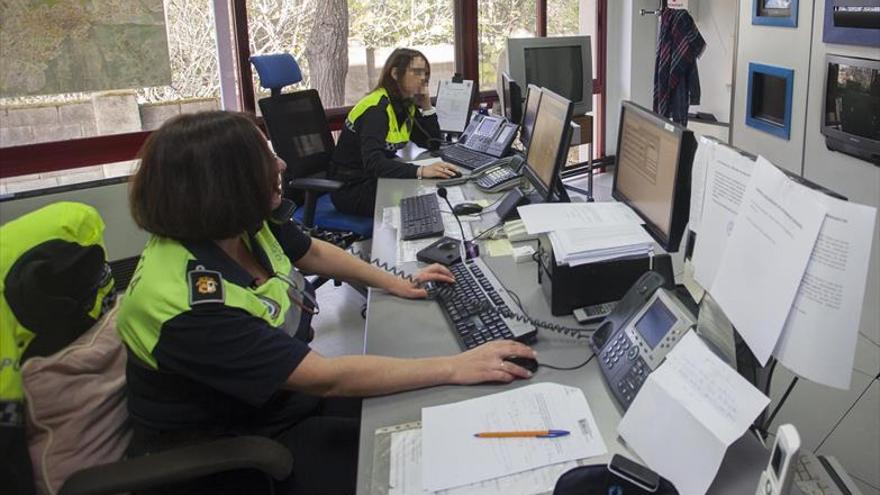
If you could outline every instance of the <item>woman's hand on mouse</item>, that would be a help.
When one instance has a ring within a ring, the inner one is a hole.
[[[397,279],[398,282],[393,286],[386,289],[391,293],[400,297],[412,299],[426,298],[428,294],[422,285],[431,281],[435,282],[454,283],[455,279],[452,273],[445,266],[435,263],[419,271],[413,278],[415,283],[405,279]]]
[[[537,355],[529,346],[510,340],[488,342],[480,346],[449,358],[453,363],[451,383],[465,385],[486,382],[510,382],[517,378],[528,378],[532,376],[532,372],[503,359],[511,356],[515,356],[534,359]]]
[[[421,178],[438,178],[445,179],[455,177],[458,173],[458,169],[453,165],[443,161],[441,161],[425,166],[421,168]]]

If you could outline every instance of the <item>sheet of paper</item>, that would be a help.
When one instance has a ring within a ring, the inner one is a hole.
[[[559,478],[566,472],[582,463],[575,461],[565,462],[525,471],[507,476],[449,489],[432,492],[422,488],[421,439],[421,428],[392,434],[390,458],[389,495],[536,495],[551,492]]]
[[[563,230],[602,226],[626,224],[640,224],[644,223],[636,213],[624,203],[618,202],[598,202],[594,203],[545,203],[522,206],[518,207],[519,214],[524,223],[529,234],[535,234]]]
[[[739,438],[762,410],[769,404],[769,400],[735,371],[713,354],[693,332],[689,332],[669,354],[663,364],[650,375],[618,426],[619,434],[650,468],[672,481],[682,495],[694,495],[706,493],[720,466],[728,446]]]
[[[689,227],[692,232],[699,233],[701,219],[702,217],[703,202],[707,173],[709,165],[714,159],[715,141],[704,136],[698,136],[697,143],[697,149],[694,156],[692,168],[690,207],[689,216]]]
[[[875,208],[833,198],[815,191],[816,199],[828,209],[804,275],[774,354],[788,369],[812,381],[841,389],[849,389],[861,316],[876,216]]]
[[[621,225],[599,226],[590,228],[565,230],[551,232],[549,236],[557,262],[574,266],[587,263],[646,253],[653,249],[654,241],[639,224],[622,224]]]
[[[704,288],[710,288],[713,282],[722,256],[754,168],[754,161],[742,155],[733,149],[722,145],[716,145],[713,151],[713,160],[708,163],[706,174],[706,185],[702,207],[702,217],[696,242],[693,259],[695,270],[693,279]]]
[[[513,247],[510,241],[506,239],[497,239],[495,240],[490,240],[486,242],[486,245],[490,256],[495,257],[504,256],[508,256],[512,255],[513,251]]]
[[[540,383],[461,402],[423,409],[422,481],[425,489],[435,491],[471,484],[541,467],[603,454],[607,451],[582,391],[552,383]],[[474,438],[474,433],[485,431],[530,430],[534,429],[561,429],[571,431],[570,435],[551,439],[529,438],[508,438],[494,439]]]
[[[826,212],[826,207],[817,200],[814,191],[789,179],[763,157],[759,157],[715,278],[709,290],[715,299],[762,365],[766,364],[778,341],[806,268]]]
[[[446,132],[463,132],[465,127],[470,106],[473,87],[473,80],[465,80],[460,83],[455,83],[450,80],[439,81],[436,103],[436,108],[440,130]]]

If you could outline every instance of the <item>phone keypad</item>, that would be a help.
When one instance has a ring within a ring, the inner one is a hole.
[[[603,352],[601,356],[607,368],[609,369],[613,368],[615,364],[627,354],[628,350],[630,350],[632,345],[624,334],[620,334],[616,340],[609,344]]]
[[[649,370],[644,361],[639,359],[624,377],[617,383],[618,390],[628,405],[632,401],[649,374]]]
[[[508,167],[500,167],[487,173],[478,179],[476,182],[478,186],[486,189],[495,187],[504,182],[511,179],[514,179],[519,176]]]

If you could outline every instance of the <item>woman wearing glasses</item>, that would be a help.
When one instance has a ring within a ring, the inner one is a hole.
[[[376,88],[359,101],[348,114],[331,161],[329,177],[344,182],[345,186],[330,196],[337,209],[344,213],[372,217],[374,208],[378,178],[449,178],[455,176],[456,170],[454,165],[442,162],[423,167],[414,166],[396,159],[396,153],[410,141],[424,148],[434,148],[441,134],[435,110],[431,105],[428,90],[430,75],[430,64],[420,51],[398,47],[387,59]]]
[[[422,359],[401,359],[373,356],[324,357],[308,347],[310,320],[317,307],[299,270],[376,287],[405,298],[424,298],[427,292],[418,285],[428,281],[453,282],[450,271],[436,264],[421,271],[412,283],[374,267],[328,243],[307,237],[292,221],[273,221],[272,213],[281,203],[281,178],[286,165],[271,153],[261,132],[247,115],[227,112],[178,115],[152,134],[142,149],[140,166],[131,181],[130,206],[135,223],[151,234],[118,312],[117,327],[130,352],[127,367],[128,405],[135,428],[129,454],[141,455],[176,445],[229,435],[251,434],[273,437],[289,447],[295,460],[293,475],[278,488],[280,493],[354,493],[361,398],[441,384],[466,384],[529,377],[529,372],[503,360],[507,356],[533,357],[533,350],[516,342],[495,342],[454,356]],[[209,491],[235,482],[227,479],[200,481],[194,488]]]

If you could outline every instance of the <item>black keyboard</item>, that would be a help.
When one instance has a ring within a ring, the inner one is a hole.
[[[452,326],[459,343],[464,350],[470,349],[489,341],[506,339],[529,343],[536,341],[537,331],[532,325],[503,314],[524,316],[517,306],[487,265],[480,258],[467,261],[473,276],[467,270],[461,261],[449,267],[456,279],[456,283],[438,288],[435,295]],[[483,287],[484,291],[479,288],[478,283]]]
[[[459,145],[453,145],[442,149],[441,154],[443,159],[454,164],[461,166],[470,170],[489,164],[497,160],[497,158],[490,155],[474,151]]]
[[[436,193],[402,198],[400,203],[401,219],[401,239],[410,240],[441,235],[444,233],[444,226]]]

